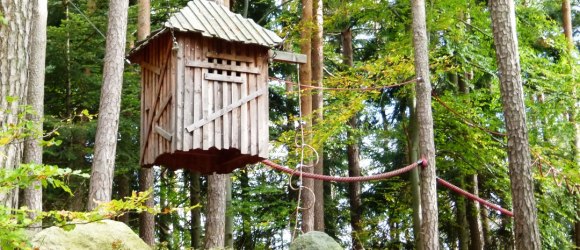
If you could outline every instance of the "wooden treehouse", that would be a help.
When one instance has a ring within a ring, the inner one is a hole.
[[[282,39],[272,32],[214,2],[203,0],[193,0],[177,13],[173,14],[160,30],[154,32],[146,39],[139,42],[129,55],[131,61],[140,65],[142,70],[141,99],[141,141],[140,164],[144,167],[162,165],[171,169],[185,168],[205,174],[212,173],[229,173],[235,169],[268,158],[269,140],[268,74],[269,49],[281,43]]]

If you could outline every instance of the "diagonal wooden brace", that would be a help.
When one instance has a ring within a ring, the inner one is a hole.
[[[268,92],[266,87],[253,93],[219,110],[212,114],[207,117],[195,122],[185,128],[190,133],[199,128],[207,124],[229,112],[256,98]]]

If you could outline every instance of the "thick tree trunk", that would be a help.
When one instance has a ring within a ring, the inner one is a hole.
[[[363,245],[358,236],[359,233],[362,233],[362,226],[361,221],[362,213],[361,186],[360,182],[352,182],[348,184],[348,190],[350,209],[350,216],[351,234],[352,248],[357,250],[364,249]],[[348,170],[350,178],[351,177],[361,176],[359,157],[360,154],[357,140],[352,139],[353,135],[350,129],[347,133],[347,137],[350,142],[347,146]],[[353,67],[353,55],[352,32],[351,28],[349,27],[341,31],[342,45],[342,55],[344,64],[350,67]],[[357,130],[357,116],[355,115],[349,119],[348,124],[352,130]]]
[[[421,236],[421,194],[419,182],[419,168],[415,168],[410,172],[411,186],[412,195],[413,217],[413,232],[415,240],[415,249],[422,250],[423,246]],[[410,135],[409,150],[410,162],[415,162],[419,160],[418,154],[419,148],[419,134],[417,122],[416,105],[416,99],[414,98],[411,103],[409,108],[410,110]]]
[[[323,32],[323,4],[322,0],[313,0],[314,19],[312,41],[312,85],[319,87],[323,86]],[[316,202],[314,206],[314,230],[319,231],[325,231],[324,218],[324,195],[323,180],[314,180],[314,190]],[[313,125],[323,122],[323,91],[320,89],[314,91],[312,98],[312,110],[314,114],[313,121]],[[314,166],[314,173],[319,174],[323,174],[324,163],[323,162],[323,145],[317,148],[319,159]]]
[[[414,53],[416,77],[421,78],[416,84],[417,116],[418,120],[419,140],[419,148],[420,156],[428,160],[429,166],[421,171],[421,197],[422,217],[421,236],[423,243],[423,249],[439,249],[438,212],[436,186],[436,176],[435,151],[433,129],[433,123],[431,107],[431,90],[428,53],[428,42],[425,11],[425,4],[424,0],[412,0]]]
[[[201,208],[197,208],[192,210],[191,211],[191,227],[190,231],[191,237],[191,247],[194,249],[201,249],[201,233],[202,229],[201,224]],[[200,204],[201,200],[200,195],[201,190],[200,183],[200,174],[196,172],[189,172],[190,180],[190,206],[194,206]]]
[[[220,248],[224,248],[225,236],[225,219],[226,197],[226,184],[229,174],[213,174],[208,176],[208,187],[206,211],[204,249]]]
[[[47,38],[46,37],[47,15],[47,0],[35,0],[33,3],[32,14],[31,35],[29,43],[30,55],[28,79],[28,84],[27,103],[33,110],[34,114],[28,114],[27,119],[34,122],[34,128],[39,134],[35,133],[32,138],[28,138],[24,143],[24,152],[23,163],[42,164],[42,145],[40,144],[43,127],[42,119],[44,112],[44,87],[45,69],[46,47]],[[42,211],[42,186],[40,181],[36,181],[31,185],[23,190],[23,195],[21,204],[32,210]],[[31,225],[30,230],[35,231],[41,230],[42,221]],[[35,219],[38,213],[32,212],[29,215],[31,219]]]
[[[516,31],[515,12],[513,0],[496,0],[490,2],[491,19],[498,65],[499,69],[500,87],[504,115],[508,137],[508,155],[514,215],[515,241],[516,249],[541,249],[540,236],[538,228],[531,167],[531,161],[529,148],[523,90],[520,72],[520,64]]]
[[[303,139],[305,144],[310,144],[312,138],[310,131],[312,127],[311,119],[308,119],[312,113],[312,100],[311,89],[305,86],[311,85],[312,73],[311,43],[313,14],[313,0],[302,0],[301,40],[300,43],[301,53],[307,55],[307,63],[300,65],[299,76],[301,95],[301,107],[302,125],[306,135]],[[314,201],[313,193],[308,190],[314,191],[314,180],[309,178],[304,178],[301,183],[305,187],[301,193],[301,206],[309,209],[302,209],[302,231],[306,233],[314,230]],[[303,167],[304,172],[313,173],[313,168],[311,167]],[[306,162],[305,162],[305,165],[312,165]]]
[[[138,21],[137,40],[140,41],[145,39],[150,33],[150,0],[139,0],[138,7]],[[153,246],[155,243],[154,227],[155,229],[155,217],[151,214],[147,212],[142,212],[139,216],[139,235],[148,245]],[[153,190],[154,182],[154,177],[153,168],[141,168],[139,171],[139,190],[142,192],[150,190]],[[154,192],[152,192],[145,204],[148,207],[154,207]]]
[[[232,208],[232,182],[231,178],[228,177],[226,181],[226,207],[225,230],[225,242],[224,244],[226,249],[233,249],[234,233],[233,234],[234,227],[233,223],[234,219]]]
[[[26,98],[28,79],[28,70],[29,58],[28,50],[31,25],[31,10],[32,6],[31,1],[23,0],[0,0],[0,13],[2,13],[7,24],[0,27],[0,108],[3,112],[0,116],[0,132],[9,132],[9,136],[16,135],[17,131],[7,131],[8,127],[13,125],[18,127],[21,121],[18,114],[21,111],[19,107],[26,104]],[[22,158],[22,151],[23,145],[18,138],[8,138],[11,142],[0,144],[0,168],[7,169],[15,169],[20,165]],[[16,208],[18,205],[18,189],[8,192],[0,193],[0,206],[4,206],[8,208]],[[10,102],[7,97],[14,99]]]
[[[116,151],[118,126],[121,100],[121,94],[123,79],[124,62],[127,22],[128,8],[129,0],[111,0],[109,6],[109,16],[105,58],[104,61],[103,82],[101,93],[93,162],[92,166],[89,191],[88,210],[92,210],[96,208],[99,202],[107,202],[111,200]]]
[[[137,29],[138,27],[137,34],[137,40],[140,41],[145,39],[150,33],[150,15],[151,9],[150,4],[150,0],[139,0],[138,7],[138,12]]]
[[[155,218],[151,213],[143,212],[139,216],[139,234],[141,238],[146,243],[152,247],[155,243],[155,236],[154,232],[155,224]],[[153,191],[153,186],[154,179],[153,168],[141,168],[139,172],[139,185],[140,191]],[[153,207],[154,203],[153,196],[154,198],[154,193],[152,192],[149,198],[145,202],[146,207]]]

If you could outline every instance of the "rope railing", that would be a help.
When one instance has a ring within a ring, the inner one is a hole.
[[[508,216],[513,217],[513,213],[512,212],[479,197],[464,190],[438,177],[437,178],[437,182],[441,185],[469,199],[480,203],[481,204],[486,206]]]
[[[335,182],[355,182],[372,181],[388,179],[410,171],[418,166],[422,166],[422,168],[428,167],[428,161],[424,158],[416,162],[396,170],[384,173],[374,175],[366,176],[348,177],[323,175],[304,172],[277,164],[269,160],[263,160],[262,163],[272,168],[289,174],[295,176],[302,176],[302,178],[309,178],[326,181]],[[477,196],[466,191],[438,177],[436,178],[437,182],[441,185],[471,200],[479,203],[489,208],[497,211],[510,217],[514,216],[512,212]]]
[[[295,169],[291,169],[287,167],[277,164],[269,160],[263,160],[262,163],[274,169],[290,174],[294,176],[301,176],[304,178],[309,178],[326,181],[335,182],[356,182],[371,181],[387,179],[397,176],[410,171],[418,166],[426,167],[428,164],[426,159],[422,159],[414,163],[399,169],[392,171],[375,175],[350,177],[332,176],[310,173],[300,171]]]

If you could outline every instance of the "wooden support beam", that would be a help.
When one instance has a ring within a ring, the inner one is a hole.
[[[231,111],[236,108],[239,107],[253,99],[257,98],[257,97],[267,93],[267,89],[261,89],[231,104],[226,107],[219,110],[205,118],[201,120],[197,121],[190,125],[186,127],[186,130],[191,133],[191,132],[216,119],[222,116],[226,113]]]
[[[254,62],[254,58],[247,56],[238,55],[224,54],[209,51],[206,53],[206,57],[210,58],[214,58],[226,60],[236,61],[253,63]]]
[[[230,65],[214,63],[205,62],[197,61],[189,59],[190,60],[186,60],[186,66],[189,67],[203,68],[219,70],[232,71],[246,73],[254,74],[258,74],[262,73],[258,69],[251,67],[242,66]]]
[[[141,67],[150,71],[156,74],[156,75],[160,75],[161,73],[161,69],[158,67],[153,65],[146,62],[142,62],[140,65]]]
[[[276,62],[290,63],[299,64],[305,64],[307,61],[307,56],[303,54],[294,53],[290,52],[274,50],[269,50],[269,55],[272,60]]]
[[[205,73],[203,77],[207,80],[223,82],[239,83],[243,83],[244,81],[242,77],[233,76],[229,76],[220,74],[209,73]]]
[[[155,132],[165,139],[169,141],[173,140],[172,139],[172,134],[160,127],[161,126],[155,125],[154,130]]]

